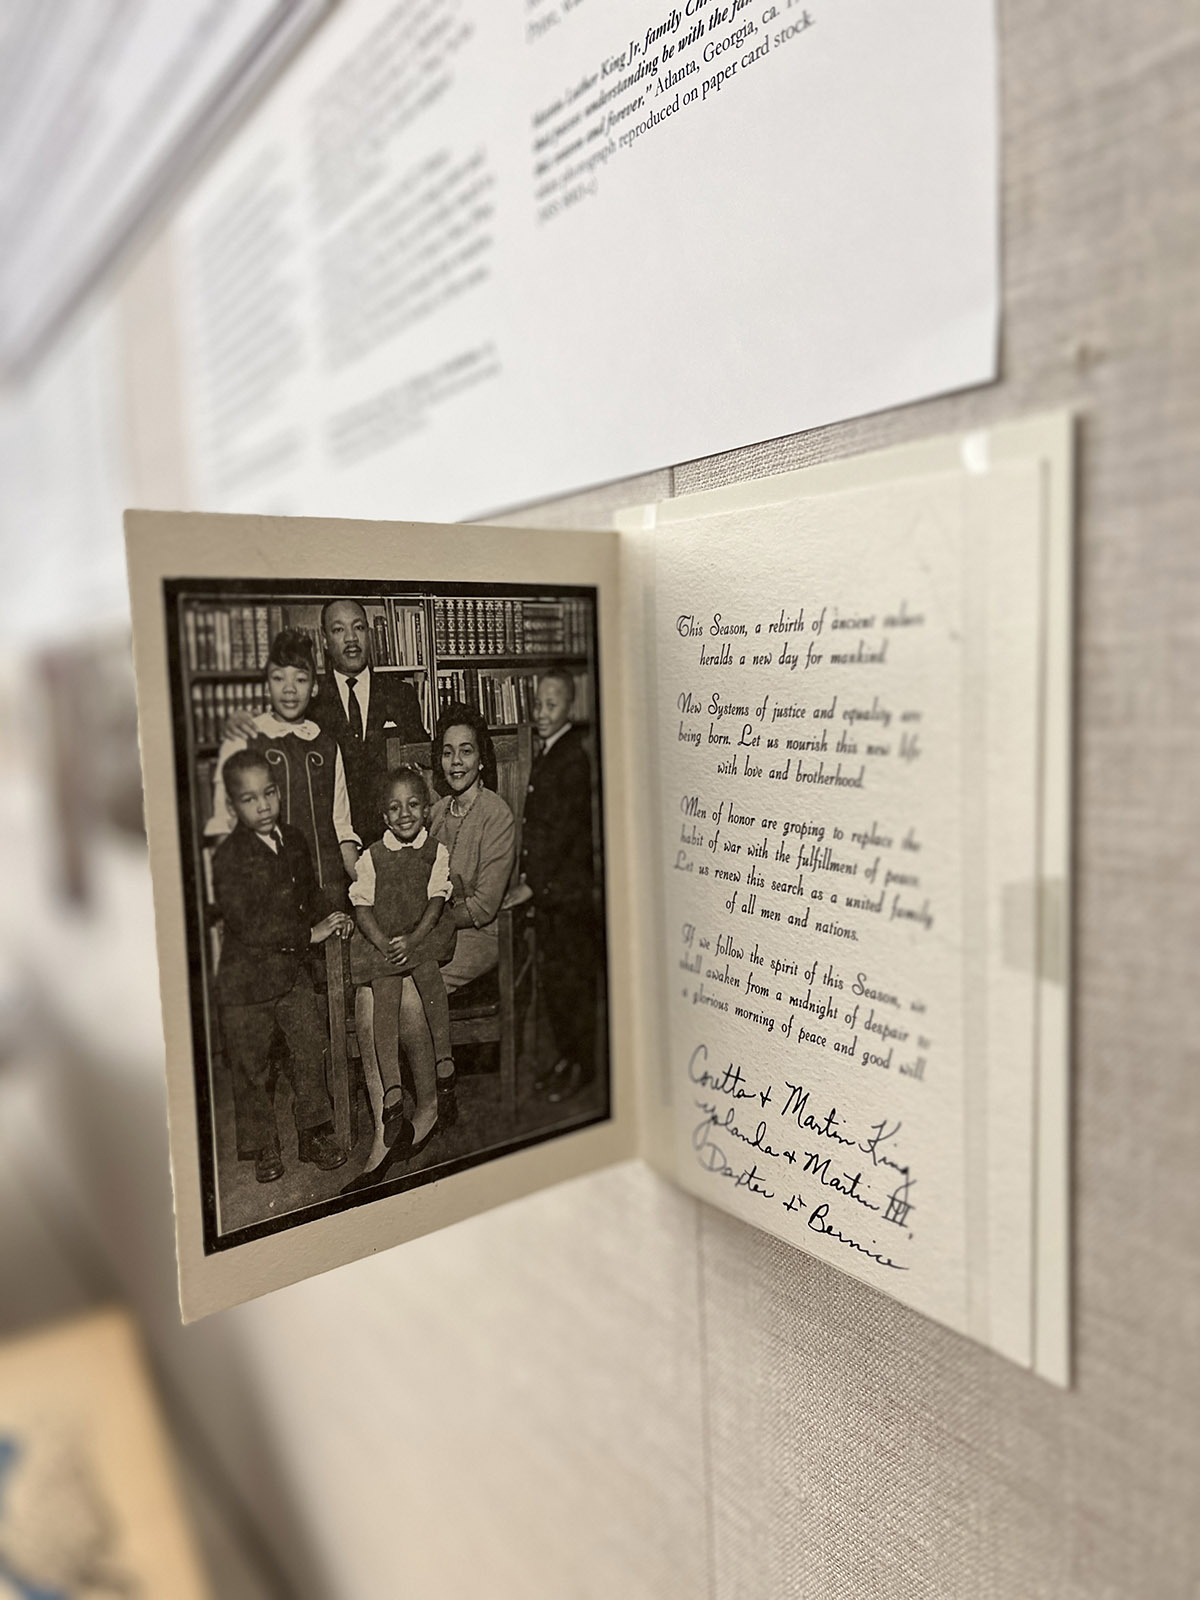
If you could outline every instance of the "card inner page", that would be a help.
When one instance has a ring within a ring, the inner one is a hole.
[[[669,1168],[690,1191],[1029,1365],[1033,1346],[1035,1104],[1038,1078],[1036,910],[1039,872],[1043,494],[1036,461],[975,473],[958,469],[824,496],[671,518],[641,541],[653,582],[661,943]]]

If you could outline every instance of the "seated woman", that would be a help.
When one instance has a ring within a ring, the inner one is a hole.
[[[448,994],[497,966],[499,958],[497,917],[514,868],[516,839],[515,819],[506,802],[496,793],[497,765],[490,733],[478,711],[457,702],[442,711],[432,743],[434,785],[441,797],[433,806],[428,837],[447,848],[452,891],[450,914],[457,930],[454,954],[440,972]],[[375,1123],[375,1135],[364,1172],[341,1191],[346,1194],[382,1181],[393,1163],[423,1148],[438,1126],[452,1126],[457,1117],[452,1059],[435,1065],[433,1044],[419,994],[410,976],[405,978],[399,1004],[398,1033],[415,1092],[415,1105],[405,1139],[389,1149],[385,1139],[383,1089],[374,1045],[374,993],[368,985],[358,988],[355,999],[356,1024]]]
[[[499,959],[498,915],[512,875],[516,845],[516,823],[507,802],[497,793],[497,760],[486,720],[475,710],[462,702],[448,705],[439,718],[432,745],[434,785],[441,797],[431,811],[430,838],[447,846],[453,895],[449,911],[458,930],[454,953],[440,974],[449,994],[496,967]],[[442,1122],[452,1126],[458,1114],[454,1094],[454,1065],[452,1060],[437,1063],[437,1094]]]

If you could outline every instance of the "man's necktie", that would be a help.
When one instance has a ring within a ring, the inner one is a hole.
[[[351,733],[355,740],[361,743],[364,737],[364,728],[361,707],[356,694],[357,677],[347,677],[348,699],[348,720]]]

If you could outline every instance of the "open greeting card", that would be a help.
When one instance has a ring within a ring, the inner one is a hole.
[[[639,1155],[690,1192],[1059,1383],[1068,1381],[1067,1093],[1070,917],[1071,422],[1052,416],[629,509],[610,531],[584,532],[139,512],[127,517],[141,733],[162,984],[182,1309],[194,1318],[616,1161]]]

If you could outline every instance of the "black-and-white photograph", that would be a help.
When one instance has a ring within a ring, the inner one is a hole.
[[[409,1189],[610,1116],[596,589],[582,586],[206,579],[164,581],[187,930],[205,1253],[210,1253]]]

